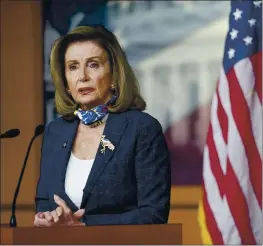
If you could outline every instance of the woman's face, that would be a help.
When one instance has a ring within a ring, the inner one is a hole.
[[[68,85],[69,92],[73,98],[77,103],[81,104],[82,109],[88,110],[98,105],[106,103],[110,99],[112,95],[110,90],[111,84],[111,72],[110,63],[108,57],[107,52],[95,43],[96,42],[89,41],[85,41],[81,42],[75,42],[69,45],[66,51],[65,56],[65,75]]]

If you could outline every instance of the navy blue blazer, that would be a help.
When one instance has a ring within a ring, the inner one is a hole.
[[[114,151],[107,149],[104,155],[101,151],[102,147],[100,143],[88,180],[83,190],[83,195],[81,204],[81,208],[85,208],[85,214],[82,220],[86,225],[133,224],[150,224],[167,223],[170,206],[171,172],[170,160],[168,150],[160,124],[157,120],[146,113],[135,110],[129,110],[122,113],[110,113],[103,133],[112,143],[115,147]],[[36,205],[36,212],[52,211],[58,207],[53,198],[54,193],[59,196],[66,202],[73,212],[79,210],[65,192],[65,180],[66,170],[75,136],[79,124],[79,120],[67,121],[61,117],[47,124],[42,145],[41,170],[35,199]]]

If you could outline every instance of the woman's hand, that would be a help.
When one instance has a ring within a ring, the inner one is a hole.
[[[58,216],[56,218],[56,213],[54,212],[52,215],[54,214],[53,218],[55,218],[55,223],[65,224],[69,226],[83,226],[86,224],[79,221],[83,216],[85,212],[85,209],[81,209],[77,211],[73,214],[71,210],[67,205],[63,199],[56,195],[54,195],[54,199],[57,205],[59,205],[60,206],[56,209],[61,209],[61,214]],[[59,211],[60,213],[60,210]],[[57,214],[58,215],[58,212]]]
[[[54,223],[50,221],[48,214],[47,217],[48,218],[46,218],[45,213],[47,214],[47,213],[50,213],[48,212],[40,212],[36,214],[34,220],[34,225],[38,227],[49,227],[53,225]]]
[[[45,212],[40,212],[35,215],[34,225],[38,227],[46,227],[63,225],[72,226],[85,226],[85,223],[79,222],[80,218],[84,215],[85,211],[84,209],[81,209],[72,214],[72,212],[63,199],[56,195],[54,195],[54,199],[57,205],[60,205],[56,208],[57,209],[50,212],[49,211]]]

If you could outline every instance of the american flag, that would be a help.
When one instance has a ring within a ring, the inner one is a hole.
[[[203,172],[203,194],[199,208],[199,221],[203,243],[208,244],[262,244],[261,228],[262,224],[262,1],[232,1],[229,22],[229,31],[226,38],[223,63],[220,73],[216,91],[213,97],[211,108],[211,115],[206,144],[204,151]]]

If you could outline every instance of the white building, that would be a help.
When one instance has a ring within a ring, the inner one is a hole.
[[[165,130],[171,122],[175,122],[189,114],[200,105],[208,103],[211,99],[212,95],[214,91],[222,60],[225,40],[228,28],[228,15],[194,32],[184,40],[165,49],[142,61],[135,67],[140,81],[142,93],[148,104],[147,111],[159,120]]]

